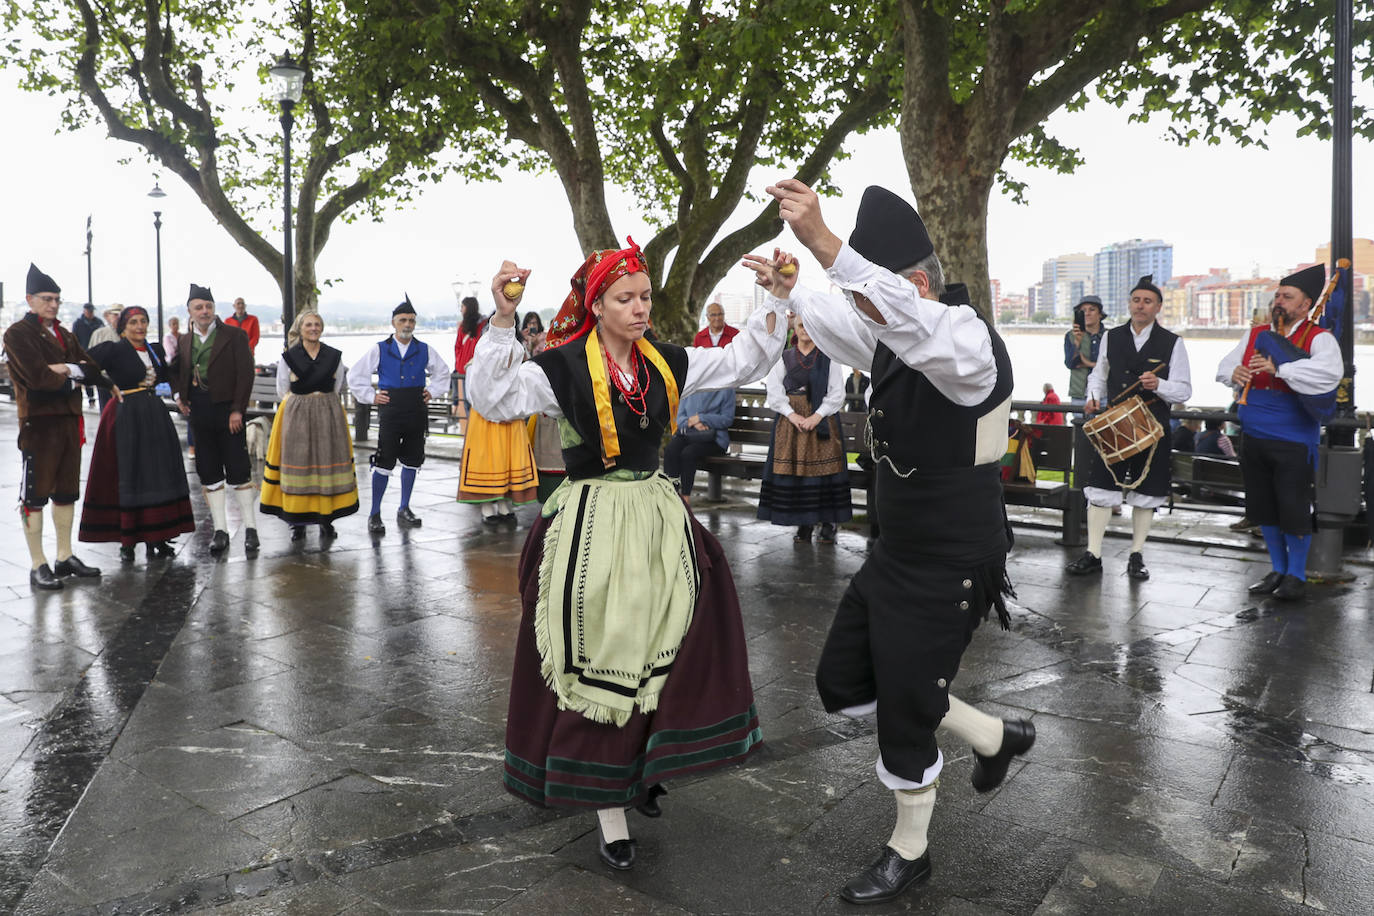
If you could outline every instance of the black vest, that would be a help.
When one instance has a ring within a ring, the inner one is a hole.
[[[297,377],[290,382],[290,392],[299,395],[320,392],[332,392],[335,387],[335,376],[341,361],[341,351],[321,343],[319,355],[312,361],[302,345],[298,343],[283,354],[288,370]]]
[[[1136,383],[1143,372],[1152,371],[1161,379],[1168,379],[1170,357],[1178,336],[1156,323],[1147,341],[1138,352],[1135,347],[1129,322],[1112,329],[1106,333],[1106,350],[1108,362],[1107,385],[1107,398],[1110,403],[1127,388]],[[1162,399],[1138,386],[1131,393],[1141,395],[1147,406],[1165,429],[1169,428],[1170,405]]]
[[[960,406],[947,398],[922,373],[907,366],[883,343],[877,345],[872,366],[872,386],[869,404],[869,424],[875,460],[885,454],[903,470],[913,468],[936,470],[974,467],[978,421],[991,411],[1000,407],[1010,397],[1013,387],[1012,367],[1004,342],[992,327],[988,327],[998,377],[991,392],[983,402],[969,407]]]
[[[625,404],[612,384],[610,388],[612,409],[621,451],[612,468],[605,468],[601,455],[600,426],[591,385],[585,337],[535,355],[533,359],[548,377],[561,411],[583,441],[562,451],[568,475],[573,480],[600,476],[612,469],[654,471],[658,469],[661,441],[670,421],[667,388],[657,369],[647,360],[642,360],[641,385],[646,371],[649,381],[646,403],[647,427],[640,428],[641,417]],[[651,340],[650,344],[664,358],[681,393],[687,373],[688,357],[683,347]]]

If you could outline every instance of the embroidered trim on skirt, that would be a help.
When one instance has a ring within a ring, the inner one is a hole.
[[[111,399],[101,414],[91,458],[78,535],[82,542],[118,542],[123,546],[166,540],[194,531],[195,524],[179,437],[163,401],[150,391],[127,395],[122,403]]]
[[[816,430],[801,432],[781,415],[775,422],[772,440],[762,476],[757,517],[779,525],[794,526],[844,522],[852,517],[851,492],[841,430],[836,416],[827,417],[823,422],[829,430],[828,438],[820,439]],[[804,394],[788,395],[792,409],[803,416],[810,416],[812,412],[809,400]]]
[[[520,420],[498,423],[485,419],[475,410],[470,410],[466,430],[457,497],[458,502],[471,503],[491,502],[507,497],[517,504],[529,503],[536,499],[538,483],[526,421]]]
[[[509,792],[539,806],[599,808],[642,802],[651,784],[743,760],[762,740],[749,674],[743,626],[732,576],[717,540],[685,512],[683,521],[690,524],[700,584],[691,622],[679,646],[675,663],[651,712],[636,708],[622,726],[595,722],[576,711],[559,708],[558,698],[542,677],[535,625],[546,537],[553,519],[539,516],[526,540],[519,567],[522,613],[511,683],[503,783]],[[578,504],[571,500],[563,509],[576,514]]]
[[[305,395],[289,394],[277,410],[269,440],[261,492],[261,511],[294,525],[320,524],[358,512],[359,500],[350,429],[339,398],[333,392],[314,392]]]

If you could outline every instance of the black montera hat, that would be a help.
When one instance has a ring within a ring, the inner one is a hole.
[[[52,278],[44,273],[31,263],[27,276],[26,285],[26,295],[35,295],[43,293],[49,293],[60,294],[60,288]]]
[[[1162,302],[1163,296],[1160,288],[1153,283],[1153,274],[1142,276],[1137,283],[1131,290],[1132,293],[1138,290],[1146,290],[1154,293],[1158,299]]]
[[[1315,303],[1320,297],[1326,282],[1326,267],[1321,264],[1316,264],[1285,277],[1280,282],[1279,286],[1290,286],[1298,288]]]
[[[188,305],[191,300],[198,299],[215,302],[213,294],[209,288],[192,283],[190,287],[187,299]]]
[[[857,215],[855,225],[848,242],[851,248],[866,259],[891,271],[896,272],[909,268],[933,253],[934,248],[921,217],[910,203],[892,192],[879,186],[869,186],[864,192]]]
[[[401,314],[409,314],[413,315],[417,313],[406,292],[404,301],[399,304],[393,309],[392,316],[394,317]]]

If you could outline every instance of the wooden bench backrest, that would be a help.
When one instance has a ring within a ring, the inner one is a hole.
[[[1024,433],[1027,437],[1033,461],[1037,469],[1067,471],[1072,469],[1074,452],[1074,427],[1067,425],[1039,424],[1021,424]]]

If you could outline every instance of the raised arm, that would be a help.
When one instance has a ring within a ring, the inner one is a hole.
[[[536,362],[525,360],[525,350],[514,327],[514,315],[523,295],[523,287],[531,272],[507,260],[493,279],[491,288],[496,310],[486,329],[479,338],[472,359],[466,367],[465,392],[477,411],[490,420],[504,422],[542,413],[557,417],[563,416],[548,378]],[[513,299],[505,295],[505,284],[517,280],[522,286],[522,292]]]

